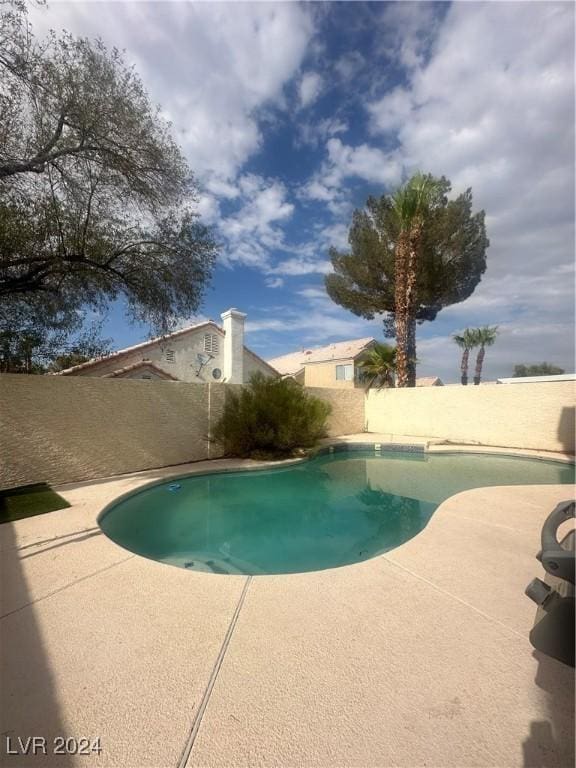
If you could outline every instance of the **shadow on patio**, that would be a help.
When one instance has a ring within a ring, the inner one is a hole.
[[[54,740],[57,736],[66,737],[73,735],[68,733],[60,711],[55,682],[43,641],[34,606],[31,602],[20,562],[20,557],[12,524],[6,522],[3,526],[6,537],[6,549],[2,552],[3,568],[2,591],[2,614],[0,618],[0,662],[1,674],[0,703],[0,763],[9,766],[57,766],[63,768],[73,765],[73,758],[65,754],[54,755]],[[30,737],[41,737],[44,741],[36,740],[36,755]],[[8,607],[17,603],[24,606],[7,612]]]
[[[574,675],[570,668],[558,661],[538,651],[534,651],[533,656],[538,662],[538,668],[534,683],[546,694],[549,716],[547,720],[532,721],[530,728],[530,735],[523,744],[524,768],[562,768],[574,765],[575,759],[574,736]]]

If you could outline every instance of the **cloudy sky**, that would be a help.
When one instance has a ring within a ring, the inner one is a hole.
[[[244,3],[126,2],[50,2],[49,9],[35,9],[31,17],[39,35],[49,27],[97,37],[126,51],[127,60],[134,63],[154,101],[162,105],[201,187],[199,209],[205,221],[214,226],[223,249],[201,316],[219,320],[220,312],[233,305],[247,313],[248,345],[266,359],[303,347],[363,336],[383,337],[381,320],[366,322],[332,303],[323,289],[330,245],[345,247],[352,211],[372,195],[388,193],[416,169],[449,177],[455,193],[472,186],[475,209],[484,208],[490,242],[487,272],[470,300],[443,310],[435,321],[418,330],[419,374],[458,380],[459,353],[450,336],[468,326],[499,324],[501,337],[486,356],[485,379],[511,374],[514,363],[548,361],[574,371],[574,6],[570,3],[540,2]],[[103,331],[119,347],[147,338],[147,328],[128,325],[119,306],[113,308]]]

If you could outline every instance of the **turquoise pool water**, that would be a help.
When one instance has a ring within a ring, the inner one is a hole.
[[[281,574],[326,569],[362,561],[393,549],[421,532],[441,501],[461,491],[482,486],[524,484],[573,483],[574,467],[568,464],[503,456],[472,454],[419,454],[383,452],[381,456],[372,451],[337,451],[294,466],[259,471],[226,473],[186,477],[137,491],[103,511],[98,522],[103,530],[114,542],[142,556],[185,568],[222,574]]]

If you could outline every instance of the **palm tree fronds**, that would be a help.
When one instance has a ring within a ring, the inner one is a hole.
[[[394,387],[394,376],[396,369],[396,348],[386,344],[380,343],[376,343],[366,354],[363,360],[358,363],[359,373],[360,380],[366,383],[368,389],[376,384],[378,388],[386,386],[390,387]]]

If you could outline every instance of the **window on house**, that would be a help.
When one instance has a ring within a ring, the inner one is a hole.
[[[171,363],[175,363],[175,351],[170,349],[169,349],[165,351],[165,358],[166,362]]]
[[[354,379],[354,368],[353,364],[347,364],[343,365],[336,365],[336,380],[341,380],[350,381]]]
[[[213,334],[204,334],[204,351],[208,353],[218,353],[219,345],[219,340],[217,335]]]

